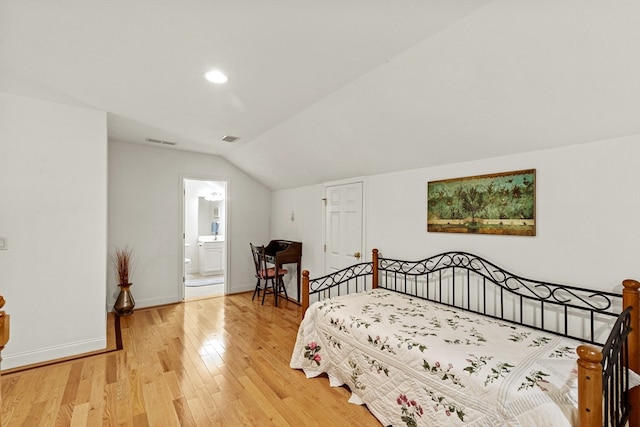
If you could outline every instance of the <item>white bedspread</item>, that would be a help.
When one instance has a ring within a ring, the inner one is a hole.
[[[578,342],[488,318],[384,290],[378,289],[366,293],[347,295],[312,304],[300,326],[290,365],[294,369],[303,369],[308,378],[327,373],[333,386],[347,384],[352,392],[350,402],[365,404],[383,425],[404,426],[547,426],[558,427],[575,425],[577,404],[576,349]]]

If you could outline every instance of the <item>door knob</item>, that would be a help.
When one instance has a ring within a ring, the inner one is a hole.
[[[361,255],[360,252],[356,252],[354,255],[355,258],[358,259],[362,256]]]

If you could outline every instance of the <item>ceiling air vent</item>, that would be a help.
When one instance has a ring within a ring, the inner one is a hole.
[[[232,143],[239,139],[239,137],[228,135],[224,135],[221,140],[227,142]]]
[[[168,141],[155,139],[151,138],[146,138],[146,141],[149,142],[166,145],[175,146],[177,145],[177,143]]]

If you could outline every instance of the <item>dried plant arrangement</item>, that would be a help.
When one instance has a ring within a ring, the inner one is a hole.
[[[116,247],[115,254],[113,258],[113,262],[115,267],[119,286],[126,285],[131,285],[130,278],[133,272],[133,268],[134,268],[132,256],[133,256],[133,249],[128,246],[123,247],[125,248]]]

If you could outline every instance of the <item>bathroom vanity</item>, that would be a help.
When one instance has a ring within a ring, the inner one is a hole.
[[[223,272],[225,268],[224,236],[201,236],[198,238],[199,272],[202,275],[208,275],[219,274]]]

